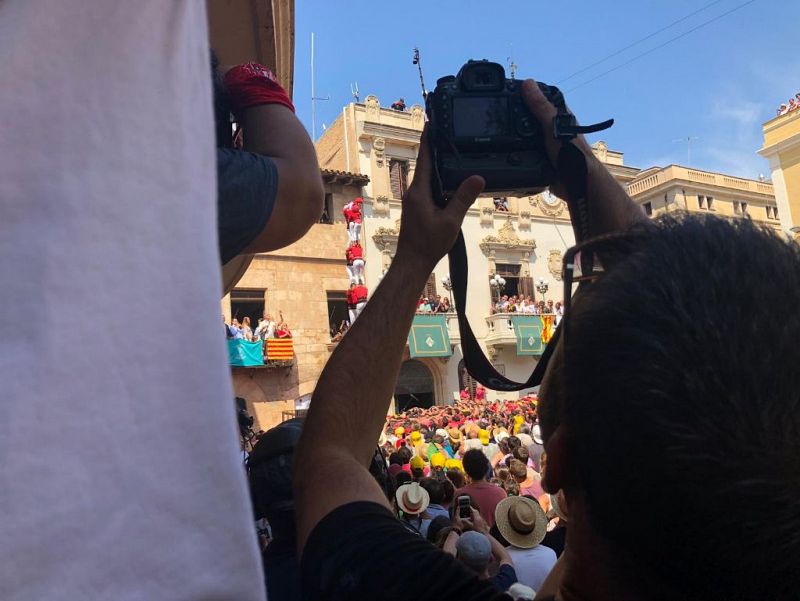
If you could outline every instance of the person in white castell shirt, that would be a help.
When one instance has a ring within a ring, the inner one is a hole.
[[[129,600],[265,599],[262,568],[236,433],[234,402],[224,340],[219,331],[219,301],[222,296],[216,217],[216,169],[206,3],[189,0],[120,2],[93,0],[3,0],[0,4],[0,340],[0,382],[3,411],[0,544],[0,598],[4,601],[100,599]],[[44,329],[67,345],[49,345],[17,328],[19,306],[36,315]],[[164,336],[162,322],[153,315],[192,314],[193,326],[180,336]],[[98,321],[107,324],[101,337],[85,335]]]

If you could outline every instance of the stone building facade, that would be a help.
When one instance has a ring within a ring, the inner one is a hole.
[[[470,272],[467,301],[467,314],[479,342],[498,370],[514,380],[525,380],[535,365],[536,357],[517,355],[517,340],[507,314],[491,314],[491,304],[498,291],[490,286],[490,278],[497,273],[507,281],[505,294],[522,293],[540,299],[562,300],[561,257],[574,240],[565,201],[546,193],[530,197],[497,199],[505,210],[498,210],[493,196],[481,197],[468,212],[462,227],[467,241]],[[401,112],[382,107],[377,96],[368,96],[363,103],[350,103],[317,143],[318,158],[323,168],[346,170],[368,174],[370,181],[365,188],[365,217],[362,235],[367,257],[367,288],[374,289],[395,255],[402,206],[401,197],[414,176],[421,133],[425,123],[424,110],[419,104]],[[452,353],[450,357],[412,358],[407,350],[397,389],[397,394],[415,390],[417,397],[438,403],[451,402],[455,393],[467,384],[455,313],[446,318]],[[632,180],[640,170],[624,165],[623,154],[610,149],[601,141],[593,149],[623,185]],[[424,293],[451,296],[445,285],[449,279],[447,258],[436,266]],[[535,287],[540,278],[547,281],[548,289],[543,295]]]
[[[311,392],[330,354],[331,307],[335,308],[336,317],[342,314],[342,299],[348,287],[344,253],[347,242],[346,228],[342,215],[344,205],[362,194],[362,187],[368,180],[366,176],[324,169],[322,173],[325,184],[327,218],[314,225],[302,239],[289,246],[273,252],[255,255],[246,272],[233,289],[222,299],[222,312],[228,322],[232,316],[249,315],[254,325],[262,315],[269,314],[276,318],[282,314],[293,334],[295,359],[290,367],[232,367],[235,395],[246,399],[249,410],[254,417],[256,429],[267,429],[294,413],[296,399]]]
[[[755,222],[776,229],[780,229],[780,215],[772,184],[766,181],[747,179],[675,165],[664,167],[654,167],[643,171],[627,184],[627,192],[642,207],[646,214],[656,216],[666,212],[685,211],[692,213],[708,213],[729,217],[749,217]]]

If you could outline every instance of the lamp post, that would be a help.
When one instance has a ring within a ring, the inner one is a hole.
[[[536,288],[538,292],[542,295],[542,300],[546,300],[546,294],[549,289],[549,284],[547,280],[541,277],[537,281]]]
[[[498,304],[499,304],[502,290],[503,290],[506,284],[505,279],[500,276],[496,274],[491,277],[489,282],[491,287],[496,291]]]
[[[451,300],[452,305],[451,305],[454,310],[455,306],[455,300],[452,296],[453,285],[449,273],[441,277],[441,282],[442,286],[446,289]]]

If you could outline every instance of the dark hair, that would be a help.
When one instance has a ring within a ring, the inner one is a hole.
[[[442,487],[443,495],[441,504],[445,506],[449,505],[453,501],[455,489],[454,483],[450,480],[446,478],[442,479],[444,480],[440,480]]]
[[[748,220],[682,216],[658,218],[653,232],[620,255],[602,278],[577,294],[564,331],[563,364],[556,365],[540,409],[543,427],[551,433],[560,420],[569,434],[570,480],[564,485],[582,490],[592,524],[613,545],[626,574],[643,574],[635,586],[676,591],[674,598],[713,600],[750,599],[796,600],[800,586],[800,374],[797,361],[800,332],[800,248]],[[675,490],[691,500],[691,508],[675,500]],[[618,519],[622,507],[627,518]]]
[[[518,447],[513,450],[512,455],[514,458],[520,461],[525,464],[527,464],[530,455],[528,449],[524,445]]]
[[[445,529],[451,529],[451,522],[449,518],[440,514],[430,522],[426,536],[427,540],[432,543],[436,544],[438,534]]]
[[[515,449],[522,445],[521,440],[516,436],[511,435],[506,439],[508,447],[511,453]]]
[[[456,489],[461,488],[465,485],[465,479],[463,474],[460,470],[456,469],[447,469],[446,474],[447,478],[451,481]]]
[[[465,473],[474,481],[484,479],[487,475],[490,468],[490,462],[481,449],[470,449],[465,453],[462,461]]]
[[[402,461],[402,465],[409,463],[413,455],[413,452],[407,446],[403,446],[398,449],[397,454],[401,457]]]
[[[421,479],[419,482],[420,486],[428,492],[431,505],[432,504],[442,505],[444,497],[444,489],[441,482],[434,478],[427,477]]]
[[[394,476],[394,480],[395,488],[398,488],[402,485],[412,481],[412,476],[408,472],[404,471],[400,471]]]
[[[403,466],[403,458],[399,452],[395,451],[389,455],[389,466],[394,464]]]

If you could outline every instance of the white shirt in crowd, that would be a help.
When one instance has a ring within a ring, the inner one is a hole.
[[[556,553],[550,548],[542,545],[538,545],[529,549],[523,549],[512,546],[505,547],[511,558],[517,575],[518,581],[538,591],[555,564],[557,559]]]
[[[3,0],[0,4],[0,277],[0,377],[3,414],[0,483],[0,597],[3,601],[100,599],[129,600],[265,599],[264,583],[237,437],[233,395],[224,340],[219,331],[220,267],[216,225],[216,169],[205,2],[190,0],[119,2],[100,0]],[[60,344],[50,344],[18,327],[20,307]],[[163,318],[191,314],[195,325],[176,336],[163,336]]]

